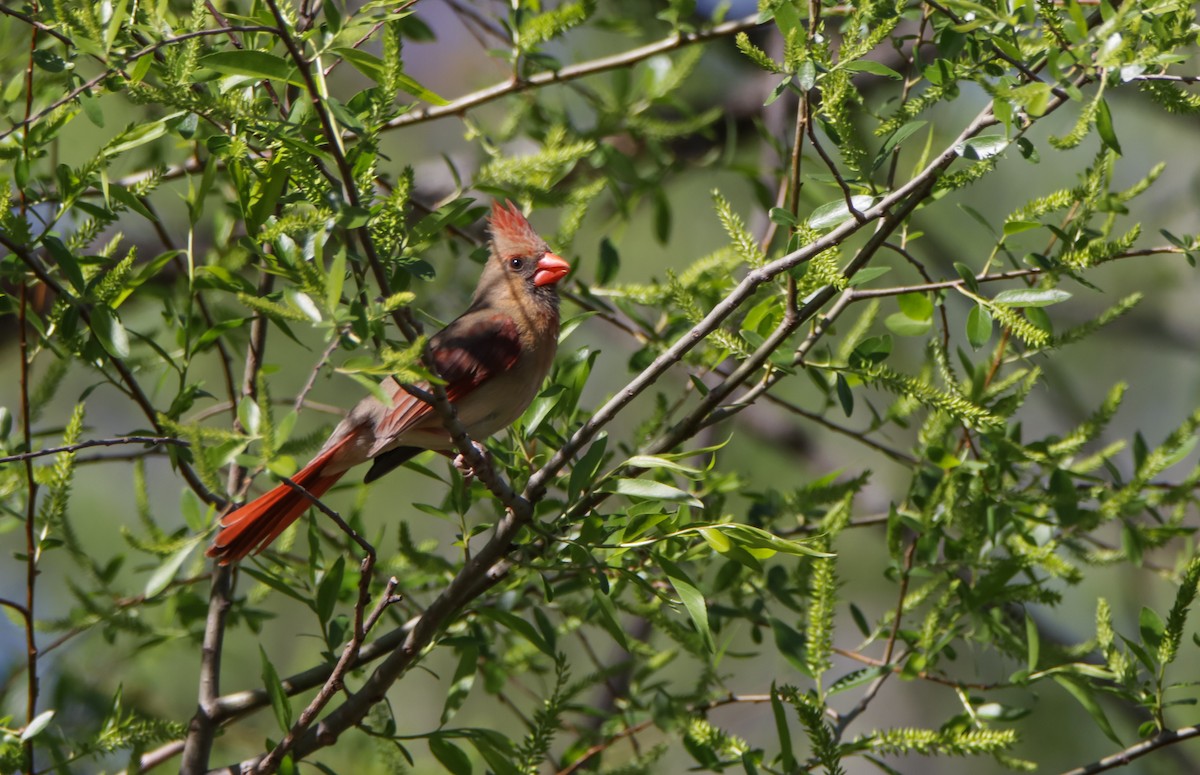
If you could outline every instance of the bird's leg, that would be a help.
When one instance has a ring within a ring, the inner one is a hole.
[[[468,482],[475,476],[475,469],[467,460],[463,454],[459,453],[453,459],[453,463],[456,468]],[[490,452],[484,445],[472,439],[471,443],[477,454],[486,461],[490,461]]]

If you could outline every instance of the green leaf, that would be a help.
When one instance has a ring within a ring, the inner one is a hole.
[[[573,500],[593,483],[593,479],[602,463],[607,443],[607,436],[601,435],[588,449],[574,466],[569,477],[568,492]]]
[[[1009,236],[1030,230],[1039,228],[1043,225],[1036,221],[1029,221],[1017,220],[1015,221],[1009,221],[1004,224],[1003,230],[1004,236]]]
[[[792,227],[799,225],[799,221],[791,211],[780,207],[772,207],[769,212],[769,219],[773,222],[781,226]]]
[[[446,697],[441,715],[440,723],[444,725],[452,718],[468,697],[478,671],[478,649],[470,645],[462,648],[457,666],[449,688],[446,693]]]
[[[554,651],[533,625],[513,613],[492,607],[482,607],[477,610],[478,614],[490,619],[527,640],[547,656],[554,657]]]
[[[973,138],[954,146],[954,150],[962,157],[971,160],[984,160],[1000,154],[1006,149],[1010,141],[1002,134],[995,135],[985,135]]]
[[[930,320],[934,310],[934,305],[927,295],[923,293],[906,293],[897,297],[897,302],[902,313],[913,320]]]
[[[878,61],[863,59],[859,59],[848,62],[839,65],[839,68],[851,72],[863,72],[878,75],[897,80],[902,79],[902,75],[893,69]]]
[[[317,588],[316,603],[315,610],[319,620],[323,625],[327,624],[331,617],[342,588],[345,570],[345,560],[344,556],[339,556],[323,576]]]
[[[596,273],[596,285],[604,286],[617,276],[620,264],[619,253],[609,238],[605,236],[600,240],[599,257]]]
[[[886,335],[869,337],[861,341],[852,352],[849,360],[852,365],[873,364],[880,364],[889,357],[893,348],[893,342],[891,337]]]
[[[1096,116],[1098,133],[1103,143],[1120,156],[1122,151],[1114,129],[1112,117],[1109,106],[1106,100],[1100,99],[1098,103]]]
[[[879,266],[877,267],[868,267],[858,271],[847,282],[848,287],[855,287],[863,285],[891,271],[891,266]]]
[[[818,230],[833,228],[839,225],[853,217],[844,197],[820,206],[811,213],[808,219],[808,224],[810,228]],[[851,203],[856,210],[861,213],[871,208],[876,201],[875,197],[864,195],[851,196]]]
[[[240,75],[287,82],[302,87],[306,84],[291,63],[279,56],[267,52],[254,50],[227,50],[203,56],[198,61],[199,65],[227,75]]]
[[[25,742],[34,738],[45,729],[53,718],[56,711],[52,709],[44,711],[36,716],[23,730],[20,737],[20,742]]]
[[[993,298],[994,303],[1014,307],[1045,307],[1065,301],[1073,297],[1070,292],[1059,289],[1034,289],[1013,289],[1002,291]]]
[[[472,767],[470,759],[466,752],[452,743],[443,735],[436,735],[429,738],[428,743],[430,751],[443,767],[453,775],[471,775]]]
[[[292,722],[292,711],[289,700],[279,678],[278,674],[261,644],[260,651],[262,671],[261,676],[279,726],[285,734],[290,731]]]
[[[770,692],[771,705],[780,749],[780,761],[781,769],[785,772],[792,772],[796,770],[797,764],[792,749],[792,743],[786,713],[782,703],[779,698],[775,683],[772,681]]]
[[[166,588],[174,578],[179,569],[198,545],[196,541],[189,541],[186,545],[180,548],[164,560],[149,578],[143,593],[146,599],[154,598]]]
[[[660,555],[657,560],[681,600],[703,641],[706,649],[711,653],[716,650],[709,623],[706,602],[703,595],[683,570]]]
[[[981,305],[975,305],[968,314],[967,323],[967,338],[972,347],[977,350],[987,344],[991,337],[993,329],[992,317],[989,311]]]
[[[655,468],[661,468],[674,471],[693,476],[701,473],[699,469],[681,464],[677,462],[660,456],[644,455],[635,455],[624,462],[623,466],[629,466],[648,469]]]
[[[960,262],[955,262],[954,265],[956,272],[963,281],[964,285],[975,294],[981,293],[978,280],[974,272],[966,265]]]
[[[70,283],[72,287],[78,294],[83,295],[87,293],[87,284],[83,276],[78,260],[65,245],[56,236],[48,235],[43,238],[42,242]]]
[[[804,541],[783,538],[761,528],[739,523],[720,523],[706,526],[711,529],[719,530],[733,541],[749,549],[769,550],[795,556],[834,557],[834,554],[814,548]]]
[[[101,154],[106,157],[114,156],[152,141],[166,134],[167,128],[164,119],[135,126],[117,135],[110,145],[106,146]]]
[[[770,621],[777,651],[794,667],[804,675],[809,675],[809,669],[805,659],[806,645],[804,636],[786,623],[779,619],[771,616]]]
[[[249,434],[253,436],[258,434],[261,423],[261,410],[256,400],[250,396],[243,396],[238,403],[237,412],[238,419],[244,430]]]
[[[854,406],[854,399],[853,394],[843,374],[838,373],[835,380],[836,386],[836,393],[844,413],[848,417],[852,417]]]
[[[106,305],[93,307],[91,315],[91,325],[93,332],[103,348],[112,356],[116,358],[127,358],[130,352],[128,334],[114,311]]]
[[[625,478],[616,480],[611,486],[610,492],[636,499],[680,502],[699,507],[704,506],[695,496],[671,485],[647,479],[631,479]]]
[[[1115,733],[1101,706],[1096,699],[1089,684],[1075,676],[1060,674],[1055,674],[1053,679],[1074,697],[1092,717],[1095,722],[1102,732],[1119,747],[1124,745]]]
[[[1159,614],[1149,607],[1142,606],[1139,616],[1139,629],[1142,642],[1151,649],[1158,649],[1162,641],[1165,625]]]
[[[901,336],[922,336],[930,330],[932,324],[932,320],[916,320],[902,313],[892,313],[884,321],[885,326],[894,333]]]
[[[1027,665],[1027,669],[1031,674],[1036,670],[1039,659],[1040,643],[1040,637],[1038,627],[1036,621],[1026,611]]]

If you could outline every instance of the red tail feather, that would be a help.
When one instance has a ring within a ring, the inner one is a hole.
[[[239,561],[253,551],[261,552],[284,530],[303,514],[312,503],[303,493],[284,483],[222,518],[221,527],[212,545],[206,552],[207,556],[215,558],[223,565]],[[291,480],[316,497],[323,495],[345,472],[322,475],[322,470],[336,451],[337,446],[314,459]]]

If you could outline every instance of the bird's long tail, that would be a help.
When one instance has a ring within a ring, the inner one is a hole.
[[[244,505],[222,518],[220,530],[206,554],[223,565],[239,561],[253,551],[261,552],[272,542],[312,504],[305,494],[284,483]],[[322,452],[291,479],[317,498],[323,495],[346,472],[324,473],[326,466],[342,445],[338,444]]]

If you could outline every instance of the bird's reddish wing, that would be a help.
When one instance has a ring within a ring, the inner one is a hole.
[[[517,325],[505,314],[473,312],[458,318],[431,339],[430,347],[436,371],[445,382],[445,391],[450,402],[457,402],[494,376],[513,368],[520,356],[521,349]],[[388,388],[395,388],[392,398],[394,406],[376,429],[376,446],[381,448],[434,411],[432,406],[407,392],[393,382]],[[419,387],[427,391],[430,385],[422,383]]]

